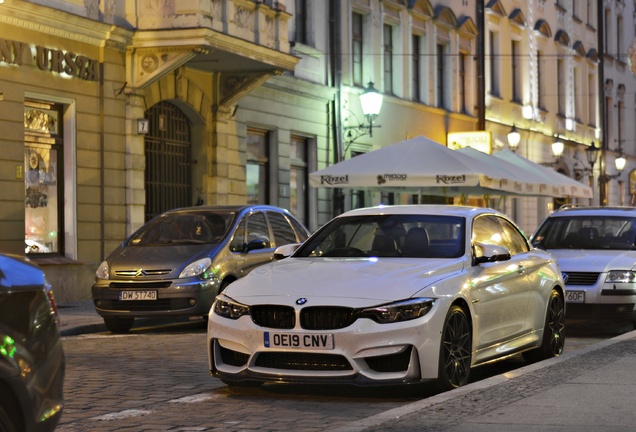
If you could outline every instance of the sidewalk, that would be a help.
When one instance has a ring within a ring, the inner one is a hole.
[[[107,331],[103,319],[99,316],[95,310],[92,300],[84,300],[86,301],[71,302],[58,304],[58,308],[60,320],[62,336],[71,336],[88,333],[102,332]]]
[[[636,431],[636,330],[566,354],[555,358],[524,367],[415,402],[350,424],[336,432],[379,431],[425,431],[479,432],[542,431],[577,432],[584,430],[615,432]],[[63,336],[107,331],[102,320],[95,311],[92,301],[78,302],[58,305]]]

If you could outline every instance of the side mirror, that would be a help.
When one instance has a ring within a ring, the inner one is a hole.
[[[509,250],[505,247],[500,245],[495,245],[482,243],[478,243],[474,245],[474,264],[477,265],[482,263],[491,262],[505,261],[511,259],[511,255]]]
[[[273,260],[280,260],[286,258],[290,256],[297,250],[301,243],[292,243],[277,247],[274,253]]]
[[[265,249],[270,247],[269,241],[268,240],[260,239],[254,239],[246,244],[245,248],[245,252],[249,252],[253,250]]]

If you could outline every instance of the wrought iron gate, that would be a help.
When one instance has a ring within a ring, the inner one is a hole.
[[[145,155],[146,159],[145,176],[145,189],[146,193],[145,216],[146,221],[163,212],[175,208],[192,206],[191,148],[190,125],[189,121],[182,111],[173,104],[166,102],[160,102],[149,109],[146,113],[149,123],[149,132],[145,137]]]

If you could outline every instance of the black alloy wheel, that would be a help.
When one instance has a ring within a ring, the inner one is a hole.
[[[446,318],[442,334],[437,385],[437,390],[444,391],[456,388],[467,384],[469,378],[472,354],[472,332],[470,322],[464,309],[457,305],[453,305],[448,312]]]
[[[564,349],[565,339],[565,304],[563,296],[557,290],[553,289],[550,295],[544,328],[542,343],[539,348],[529,351],[523,353],[523,356],[527,363],[532,363],[561,355]]]

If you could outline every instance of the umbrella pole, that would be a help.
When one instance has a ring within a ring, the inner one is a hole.
[[[419,188],[418,200],[418,204],[421,204],[422,202],[422,188]]]

